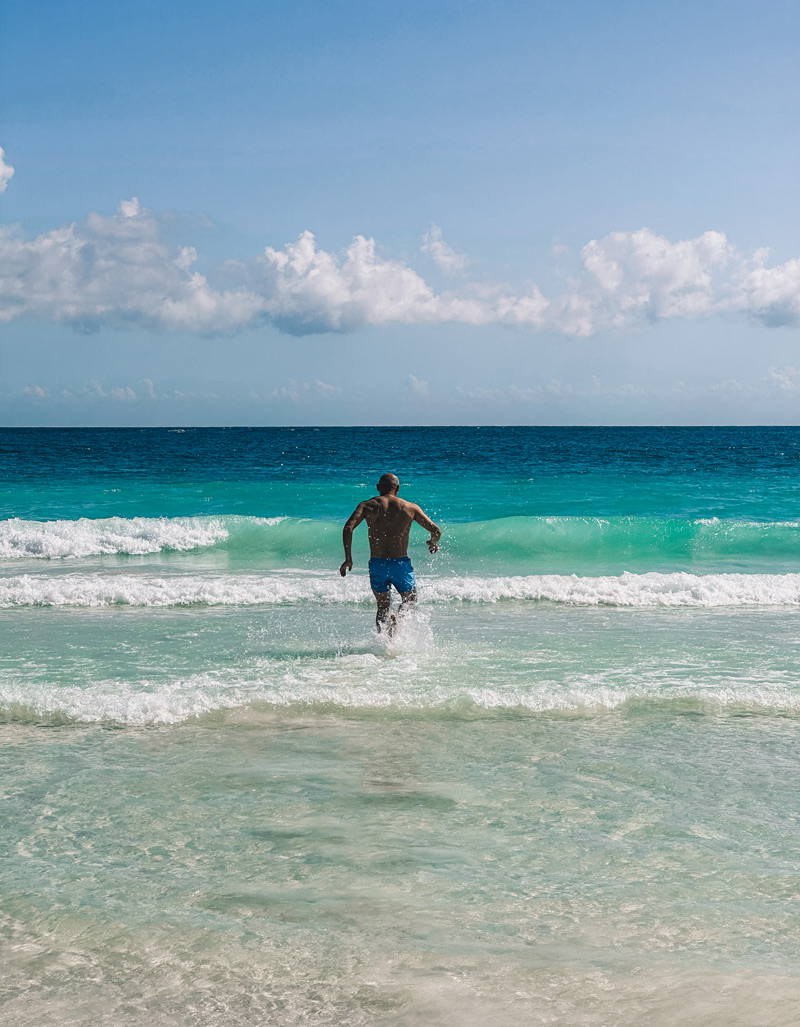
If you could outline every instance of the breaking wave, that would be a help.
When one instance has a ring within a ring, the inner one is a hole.
[[[168,551],[180,552],[212,546],[228,537],[228,530],[219,519],[197,518],[130,518],[115,517],[100,519],[83,518],[76,520],[40,521],[13,519],[0,522],[0,559],[65,559],[104,555],[142,555]]]
[[[407,715],[426,714],[469,717],[515,711],[521,714],[596,714],[612,710],[660,709],[678,712],[800,714],[800,692],[792,686],[760,679],[700,683],[689,678],[635,682],[635,673],[627,684],[606,675],[585,675],[579,680],[532,680],[525,685],[509,681],[486,684],[459,684],[447,680],[446,667],[439,667],[438,682],[419,677],[419,662],[398,658],[395,672],[387,674],[387,661],[374,653],[360,653],[316,664],[265,667],[257,674],[234,676],[211,672],[167,680],[101,680],[85,687],[45,682],[0,681],[0,723],[111,724],[134,727],[181,724],[199,718],[236,718],[246,723],[280,711],[390,711]]]
[[[483,521],[446,524],[438,563],[476,567],[487,562],[499,567],[506,563],[532,570],[589,573],[627,568],[639,570],[700,564],[741,569],[754,562],[790,564],[800,571],[800,522],[765,522],[704,519],[633,517],[561,517],[517,516]],[[331,521],[283,517],[226,516],[208,517],[148,518],[144,517],[38,521],[15,519],[0,521],[0,559],[64,559],[114,555],[140,555],[218,548],[241,559],[268,559],[272,566],[291,566],[301,558],[308,563],[330,565],[338,561],[341,545],[341,523]],[[357,535],[357,548],[365,544],[365,532]],[[422,533],[415,533],[413,539],[422,546]]]
[[[56,607],[108,607],[250,606],[295,603],[339,604],[372,602],[367,576],[357,574],[344,579],[297,571],[265,575],[199,575],[91,574],[23,575],[0,579],[0,608],[41,606]],[[696,574],[651,572],[642,574],[627,573],[617,576],[538,575],[502,577],[426,577],[420,581],[420,599],[434,603],[494,603],[505,600],[544,601],[558,604],[621,607],[675,607],[708,608],[754,606],[800,606],[800,574]]]

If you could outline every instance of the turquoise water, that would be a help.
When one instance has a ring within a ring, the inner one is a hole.
[[[0,434],[0,736],[2,844],[0,887],[4,1021],[18,1025],[485,1024],[794,1024],[800,995],[798,718],[800,714],[800,429],[472,429],[3,430]],[[339,579],[340,525],[380,472],[391,469],[444,529],[442,552],[430,558],[420,530],[411,546],[423,603],[395,640],[374,636],[363,538],[352,577]]]

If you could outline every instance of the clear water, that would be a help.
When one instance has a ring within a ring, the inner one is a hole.
[[[3,1021],[17,1025],[486,1024],[795,1024],[800,990],[799,866],[800,429],[451,429],[3,430],[0,434],[0,921]],[[339,579],[340,525],[380,472],[391,469],[444,529],[442,552],[430,558],[420,531],[411,549],[424,602],[394,641],[375,637],[362,538],[353,577]]]

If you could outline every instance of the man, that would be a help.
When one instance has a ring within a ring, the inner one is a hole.
[[[377,602],[376,626],[379,633],[385,628],[389,635],[393,634],[396,618],[390,614],[390,586],[394,585],[402,599],[397,615],[402,616],[417,599],[415,575],[407,551],[411,525],[415,521],[431,534],[427,543],[430,553],[436,553],[441,533],[439,527],[426,516],[419,506],[398,498],[400,483],[396,475],[387,472],[381,476],[377,486],[379,495],[359,504],[344,526],[343,535],[345,559],[340,568],[340,574],[344,577],[353,566],[351,549],[353,531],[363,520],[367,521],[371,557],[369,563],[370,583]]]

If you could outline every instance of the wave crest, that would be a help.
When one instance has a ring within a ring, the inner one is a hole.
[[[197,575],[91,574],[25,575],[0,579],[0,608],[35,606],[74,607],[132,606],[136,607],[221,606],[246,606],[309,602],[331,604],[372,602],[367,577],[357,574],[346,579],[296,572],[266,575]],[[544,601],[563,604],[620,607],[676,607],[709,608],[749,606],[800,606],[800,574],[701,574],[652,572],[643,574],[625,573],[619,576],[579,577],[575,575],[538,575],[507,577],[428,577],[420,582],[420,599],[425,602],[494,603],[505,600]]]
[[[800,522],[763,522],[708,519],[573,516],[569,517],[514,516],[493,520],[446,524],[439,560],[453,570],[457,567],[492,568],[502,571],[504,565],[541,572],[611,572],[625,568],[643,570],[653,566],[742,566],[759,560],[759,569],[766,570],[772,565],[800,567]],[[307,518],[222,515],[214,517],[148,517],[37,521],[16,519],[0,521],[0,559],[61,559],[115,555],[140,555],[220,546],[239,559],[261,561],[268,558],[275,567],[291,566],[299,557],[320,566],[338,562],[341,543],[341,523]],[[357,548],[366,546],[366,533],[356,537]],[[423,535],[417,532],[411,540],[422,544]]]
[[[102,555],[143,555],[167,551],[185,551],[211,546],[228,538],[229,531],[219,519],[195,518],[130,518],[115,517],[100,519],[82,518],[78,520],[36,521],[13,519],[0,522],[0,559],[66,559]]]
[[[44,682],[0,681],[0,723],[61,724],[101,724],[134,727],[153,725],[175,725],[206,718],[259,722],[261,718],[285,712],[392,712],[407,715],[472,717],[505,714],[597,715],[614,710],[653,710],[700,713],[800,714],[800,694],[782,684],[755,679],[742,681],[732,687],[704,687],[689,679],[624,685],[590,681],[532,681],[526,686],[508,682],[490,687],[422,682],[409,686],[407,676],[387,688],[375,684],[383,663],[373,653],[341,658],[338,669],[327,663],[322,668],[265,668],[260,675],[234,677],[205,672],[168,680],[96,681],[89,688]]]

